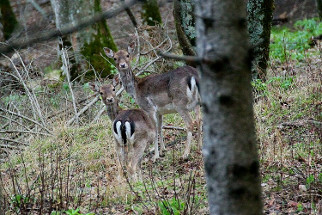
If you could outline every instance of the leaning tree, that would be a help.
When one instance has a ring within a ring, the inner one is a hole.
[[[203,148],[210,214],[235,215],[255,215],[262,214],[262,205],[259,167],[252,101],[251,74],[251,66],[252,58],[247,29],[246,10],[245,0],[226,1],[218,0],[196,0],[196,9],[197,53],[200,62],[199,69],[201,73],[201,94],[203,105],[204,143]]]

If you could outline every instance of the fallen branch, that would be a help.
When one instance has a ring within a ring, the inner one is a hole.
[[[2,138],[0,136],[0,140],[11,142],[12,142],[22,145],[27,146],[28,144],[23,143],[12,139]]]
[[[82,114],[87,110],[89,109],[89,107],[96,103],[99,99],[99,98],[98,94],[95,98],[82,109],[72,118],[67,122],[67,125],[69,125],[74,122],[74,120]]]
[[[48,129],[38,122],[34,120],[22,115],[11,111],[6,109],[0,108],[0,112],[1,111],[14,115],[27,120],[33,123],[38,125],[45,130],[50,134],[52,134],[52,132]]]
[[[282,128],[287,126],[290,127],[297,127],[304,126],[306,124],[312,124],[320,128],[322,127],[322,122],[314,120],[298,120],[300,121],[296,121],[284,122],[282,123],[277,126],[278,128]]]
[[[162,126],[163,129],[176,130],[186,131],[185,130],[185,129],[181,127],[169,126]]]
[[[0,133],[23,133],[36,134],[48,136],[52,136],[53,135],[45,133],[32,131],[20,130],[0,130]]]
[[[104,112],[106,107],[104,106],[106,105],[102,105],[101,109],[100,110],[91,123],[93,123],[97,121],[103,113]]]
[[[0,148],[6,148],[11,149],[22,150],[21,147],[8,145],[2,144],[0,144]]]

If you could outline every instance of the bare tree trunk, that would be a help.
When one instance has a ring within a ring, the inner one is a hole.
[[[262,214],[262,208],[259,165],[255,133],[251,83],[251,63],[249,41],[247,32],[246,5],[244,0],[227,1],[217,0],[196,0],[196,7],[197,55],[208,60],[200,64],[201,78],[201,93],[203,104],[204,142],[203,151],[205,166],[210,214],[233,215],[257,215]]]
[[[14,14],[9,0],[0,0],[0,10],[1,12],[0,21],[3,27],[3,35],[5,40],[8,40],[15,29],[17,27],[18,23]]]
[[[109,47],[114,50],[118,49],[115,44],[108,28],[105,21],[102,21],[89,27],[82,31],[72,34],[69,40],[71,42],[73,49],[75,53],[75,58],[77,62],[80,62],[83,56],[94,68],[97,71],[104,77],[110,74],[110,70],[112,69],[111,65],[103,59],[100,55],[104,46]],[[51,0],[52,6],[54,10],[56,19],[56,25],[58,29],[70,24],[76,25],[82,18],[87,17],[91,17],[96,13],[101,11],[100,4],[100,0],[81,1],[65,0]],[[79,55],[80,52],[83,55]]]
[[[253,48],[252,75],[253,79],[259,79],[266,80],[266,76],[267,62],[269,59],[269,50],[271,27],[272,21],[274,0],[248,0],[247,6],[248,18],[248,29],[250,37],[250,42]]]
[[[195,48],[196,43],[195,45],[196,32],[195,27],[194,6],[194,0],[174,0],[174,8],[173,12],[178,40],[181,47],[184,55],[192,56],[196,55]]]
[[[162,20],[161,15],[159,10],[158,1],[156,0],[145,0],[142,6],[142,11],[141,15],[144,23],[150,26],[154,26],[162,23]]]

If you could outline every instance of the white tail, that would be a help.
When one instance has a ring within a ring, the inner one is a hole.
[[[135,77],[131,69],[130,63],[132,50],[134,50],[134,45],[130,44],[128,51],[122,50],[115,53],[110,48],[104,48],[106,55],[111,58],[114,58],[120,77],[122,83],[127,92],[134,98],[140,107],[150,115],[157,127],[157,133],[155,143],[155,154],[154,159],[159,158],[158,141],[158,135],[160,138],[160,154],[165,148],[162,135],[162,115],[169,113],[178,112],[183,119],[187,130],[187,142],[183,156],[186,158],[190,152],[190,148],[193,129],[193,122],[189,112],[194,109],[196,109],[198,133],[198,142],[201,147],[201,127],[200,108],[199,104],[200,100],[199,87],[199,77],[195,68],[188,66],[184,66],[179,68],[162,74],[152,75],[142,78]]]
[[[115,91],[115,86],[110,84],[99,87],[95,84],[91,83],[91,87],[93,91],[100,93],[103,101],[107,108],[108,115],[113,122],[113,133],[115,138],[118,161],[119,177],[122,173],[122,166],[126,167],[130,176],[135,180],[137,179],[137,172],[140,177],[141,175],[140,163],[143,156],[145,150],[148,146],[154,142],[156,133],[156,129],[155,125],[148,115],[144,111],[140,109],[134,109],[122,110],[119,106]]]

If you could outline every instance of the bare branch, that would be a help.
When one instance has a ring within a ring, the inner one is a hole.
[[[77,125],[79,121],[77,114],[76,100],[74,94],[70,80],[69,65],[69,60],[67,51],[64,47],[63,49],[62,47],[61,54],[63,65],[63,70],[66,75],[69,87],[69,89],[71,93],[73,106],[75,114],[75,118]],[[64,43],[62,42],[64,41],[60,40],[61,43]]]
[[[96,103],[99,99],[99,98],[98,94],[95,98],[82,109],[72,118],[67,122],[67,125],[70,125],[76,118],[77,117],[78,117],[82,114],[87,110],[89,109],[89,107]]]
[[[91,123],[93,123],[97,121],[103,113],[104,112],[106,107],[105,106],[104,104],[103,104],[100,110]]]
[[[79,22],[78,24],[74,25],[69,25],[59,30],[47,31],[40,33],[38,32],[31,36],[30,35],[30,39],[26,40],[24,39],[26,38],[21,39],[16,42],[8,43],[7,45],[3,45],[3,43],[0,47],[0,53],[4,54],[12,51],[15,49],[27,47],[28,45],[54,39],[55,38],[70,34],[83,29],[100,21],[111,18],[119,14],[125,10],[125,9],[130,7],[137,3],[138,2],[140,2],[140,0],[130,0],[130,1],[124,4],[120,7],[114,10],[110,11],[106,11],[98,14],[90,18],[87,18]]]
[[[22,145],[27,146],[28,144],[17,141],[12,139],[2,138],[0,136],[0,140],[11,142],[12,142]]]
[[[0,112],[1,111],[14,115],[27,120],[34,123],[35,124],[39,125],[39,126],[45,130],[50,134],[52,134],[52,132],[47,128],[43,126],[43,125],[36,121],[25,116],[18,113],[16,113],[6,109],[0,108]]]
[[[131,21],[135,28],[137,28],[137,24],[138,25],[135,17],[129,7],[126,7],[125,9]],[[120,1],[124,4],[126,2],[123,0]]]
[[[195,63],[199,63],[203,62],[204,59],[200,57],[194,56],[182,56],[171,54],[166,53],[164,52],[158,51],[158,54],[165,58],[172,59],[180,61],[191,62]]]
[[[162,126],[163,129],[176,130],[186,131],[185,130],[185,129],[181,127],[169,126]]]
[[[36,134],[48,136],[53,136],[53,135],[46,133],[32,131],[20,130],[0,130],[0,133],[23,133]]]

